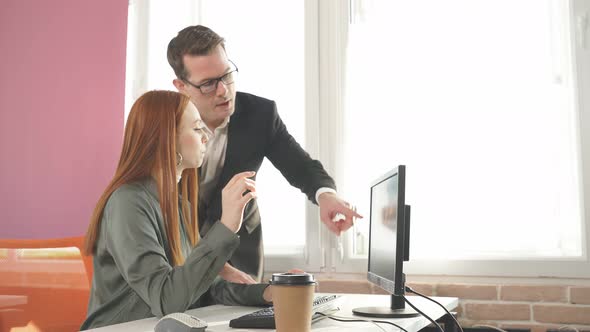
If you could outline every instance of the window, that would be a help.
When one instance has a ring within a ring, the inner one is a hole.
[[[211,28],[225,38],[228,56],[240,68],[236,90],[255,94],[276,101],[279,112],[289,131],[304,148],[309,135],[306,131],[306,78],[304,10],[304,2],[279,2],[267,0],[253,2],[204,0],[196,1],[179,1],[151,0],[146,1],[131,1],[129,9],[128,68],[127,89],[127,113],[135,99],[148,90],[157,89],[176,90],[172,83],[174,74],[167,61],[166,52],[168,42],[182,29],[190,25],[202,24]],[[307,199],[300,191],[290,185],[269,161],[265,160],[257,178],[259,194],[258,201],[263,219],[265,252],[270,255],[298,254],[297,266],[304,266],[304,252],[307,243],[314,242],[306,237],[307,224],[306,219]]]
[[[453,270],[446,270],[444,262],[458,261],[486,262],[472,269],[463,267],[462,273],[498,273],[499,262],[514,275],[533,273],[559,273],[561,269],[537,270],[519,265],[523,261],[586,261],[583,208],[580,121],[576,88],[580,78],[572,34],[571,7],[564,1],[422,1],[418,2],[354,0],[348,37],[345,104],[343,127],[344,150],[341,159],[344,195],[358,203],[359,210],[368,214],[368,190],[370,182],[381,174],[399,164],[407,165],[407,203],[412,205],[411,256],[408,273],[460,273],[453,264]],[[347,257],[351,261],[366,257],[368,228],[366,222],[359,222],[345,240]]]
[[[268,0],[252,2],[203,0],[197,1],[131,0],[129,16],[128,102],[150,89],[172,89],[173,74],[166,61],[165,51],[168,41],[183,27],[199,23],[210,26],[226,38],[228,53],[240,69],[239,89],[276,100],[280,113],[292,134],[335,177],[341,197],[353,202],[368,219],[369,182],[398,164],[407,164],[407,202],[412,205],[412,248],[407,273],[577,277],[590,273],[587,242],[590,231],[584,208],[590,204],[590,196],[582,193],[590,183],[590,136],[580,129],[590,127],[584,111],[590,109],[590,95],[582,88],[590,85],[588,21],[590,2],[578,0],[421,1],[417,2],[377,0],[275,2]],[[366,272],[368,221],[358,221],[354,229],[339,238],[332,236],[318,220],[318,211],[266,161],[258,178],[268,271],[279,271],[297,266],[316,272],[323,266],[338,272]]]

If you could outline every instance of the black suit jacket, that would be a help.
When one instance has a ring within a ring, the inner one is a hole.
[[[228,126],[228,139],[224,166],[221,172],[217,186],[213,191],[209,202],[199,202],[199,221],[202,231],[206,232],[212,224],[221,218],[221,191],[230,179],[237,173],[251,170],[258,171],[265,157],[278,169],[291,185],[300,189],[315,204],[315,192],[322,187],[336,188],[333,180],[327,173],[320,162],[311,158],[302,148],[290,134],[278,114],[275,102],[264,98],[245,93],[237,92],[235,103],[235,112],[231,117]],[[245,209],[243,224],[240,235],[253,233],[259,227],[261,218],[256,200],[252,200]]]

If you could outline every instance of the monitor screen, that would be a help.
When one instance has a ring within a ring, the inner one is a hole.
[[[374,182],[370,189],[371,193],[370,208],[370,222],[369,255],[368,276],[370,281],[378,285],[390,293],[399,295],[403,294],[403,282],[402,265],[405,254],[405,217],[406,208],[404,199],[405,175],[405,166],[398,167],[384,175]]]
[[[374,181],[370,188],[369,250],[368,261],[368,280],[382,288],[391,294],[391,303],[390,307],[377,306],[353,308],[353,314],[362,316],[390,318],[395,317],[414,317],[419,315],[416,311],[405,307],[404,297],[405,277],[402,270],[404,260],[409,260],[409,230],[410,206],[405,204],[405,165],[400,165]]]

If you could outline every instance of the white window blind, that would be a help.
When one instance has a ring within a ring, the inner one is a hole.
[[[378,176],[399,164],[407,165],[407,203],[412,205],[411,259],[513,260],[518,259],[576,259],[584,256],[580,142],[570,27],[570,9],[565,1],[509,0],[491,1],[381,1],[357,0],[353,2],[348,36],[346,106],[344,121],[344,148],[340,170],[342,187],[346,197],[352,197],[361,211],[368,215],[369,183]],[[351,258],[366,255],[368,230],[367,223],[361,221],[349,236]]]

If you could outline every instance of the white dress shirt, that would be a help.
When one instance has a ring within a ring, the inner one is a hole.
[[[219,177],[224,164],[227,145],[229,116],[222,124],[213,131],[211,131],[209,127],[205,126],[204,129],[208,136],[208,140],[205,147],[207,148],[201,168],[199,181],[200,183],[199,192],[200,200],[207,202],[210,201],[210,197],[218,182]]]

